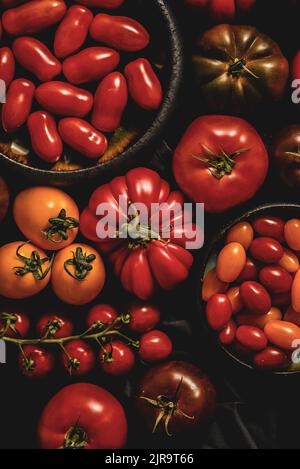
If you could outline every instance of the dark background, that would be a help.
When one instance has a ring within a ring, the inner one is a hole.
[[[209,375],[217,387],[219,404],[216,419],[207,427],[192,434],[170,439],[147,434],[135,413],[133,404],[134,382],[144,370],[143,365],[139,365],[130,380],[112,380],[98,369],[91,375],[82,380],[101,385],[114,393],[124,404],[129,421],[130,434],[127,448],[299,448],[298,425],[300,418],[298,401],[300,380],[298,376],[265,378],[253,372],[247,372],[226,361],[209,341],[202,330],[197,302],[200,291],[200,270],[205,252],[205,247],[196,256],[195,263],[190,280],[170,294],[162,294],[155,300],[161,308],[165,319],[162,328],[171,334],[175,344],[174,358],[188,359],[201,366]],[[44,406],[53,395],[64,386],[78,380],[72,379],[58,366],[54,373],[44,381],[34,382],[21,377],[16,362],[16,350],[9,346],[7,365],[0,365],[1,389],[1,417],[0,448],[37,448],[36,429],[38,420]],[[149,151],[149,166],[153,167],[174,185],[171,169],[171,153],[178,140],[191,120],[206,112],[195,99],[195,90],[188,59],[191,51],[194,36],[209,27],[201,18],[189,15],[181,8],[179,0],[170,0],[176,11],[179,24],[185,38],[186,56],[185,79],[179,102],[171,124],[165,133],[164,141],[158,143],[157,152]],[[298,19],[287,7],[287,0],[263,0],[246,23],[254,25],[278,42],[286,56],[291,59],[300,46]],[[275,169],[272,165],[267,182],[257,196],[248,204],[222,216],[206,216],[206,246],[221,226],[251,208],[267,202],[280,201],[299,201],[299,195],[282,186]],[[289,124],[299,122],[299,114],[291,102],[289,89],[285,100],[278,106],[257,111],[256,115],[248,118],[263,136],[265,143],[269,146],[279,129]],[[86,308],[70,308],[55,301],[49,289],[37,298],[26,302],[22,305],[30,314],[33,324],[38,316],[50,310],[71,314],[77,328],[82,329]],[[120,288],[117,281],[110,275],[100,302],[112,302],[122,310],[129,298]],[[98,183],[94,183],[68,190],[82,208],[86,205],[89,195]],[[0,229],[1,243],[23,238],[13,225],[10,215]],[[5,175],[13,194],[29,184],[4,170],[0,171]]]

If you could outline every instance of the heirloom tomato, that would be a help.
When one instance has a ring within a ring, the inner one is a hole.
[[[105,345],[103,350],[101,349],[99,353],[99,357],[101,365],[102,370],[108,374],[114,376],[121,376],[127,374],[134,368],[135,362],[135,356],[132,350],[129,346],[122,342],[117,340],[112,341],[112,342]]]
[[[256,0],[184,0],[185,4],[199,10],[201,14],[205,14],[208,18],[210,20],[214,22],[231,22],[238,16],[242,16],[251,11],[251,9],[256,5]]]
[[[277,137],[274,142],[272,151],[274,160],[276,164],[283,182],[292,189],[300,190],[300,125],[292,125],[282,130]],[[299,61],[300,59],[300,53],[299,55]]]
[[[2,47],[0,50],[0,79],[4,80],[6,87],[8,87],[14,78],[15,72],[15,60],[14,55],[12,51],[9,47]]]

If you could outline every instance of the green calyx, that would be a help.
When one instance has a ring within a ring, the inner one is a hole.
[[[65,261],[64,266],[65,271],[74,279],[80,281],[85,280],[89,272],[91,272],[93,268],[92,263],[96,260],[96,256],[93,254],[88,255],[82,251],[82,247],[77,247],[75,254],[73,251],[73,257]],[[70,271],[69,266],[73,266],[75,269],[75,275]]]
[[[250,150],[248,149],[244,149],[238,150],[229,156],[222,148],[220,156],[216,154],[207,147],[203,145],[203,150],[207,153],[208,157],[201,157],[193,155],[193,157],[204,164],[208,168],[212,175],[218,179],[222,179],[225,175],[230,175],[235,167],[236,163],[235,159],[242,154]]]
[[[64,443],[59,449],[82,449],[86,446],[88,442],[88,438],[87,433],[76,424],[75,426],[71,427],[69,431],[66,433]]]
[[[72,217],[67,217],[66,210],[62,209],[57,217],[51,218],[49,219],[50,227],[46,230],[43,233],[48,240],[54,243],[60,243],[64,241],[68,240],[68,231],[79,227],[79,221]]]
[[[26,242],[19,246],[16,252],[17,258],[25,265],[21,266],[15,267],[15,275],[22,277],[28,274],[32,274],[36,280],[43,280],[47,275],[51,269],[53,263],[54,257],[54,253],[51,259],[47,257],[42,259],[37,251],[33,251],[29,257],[24,256],[20,252],[23,247],[30,242]],[[49,261],[47,268],[43,271],[43,265]]]
[[[239,78],[243,73],[246,73],[250,75],[255,79],[259,79],[259,77],[252,72],[247,66],[247,62],[245,59],[241,58],[231,58],[232,61],[228,67],[228,74],[235,78]]]

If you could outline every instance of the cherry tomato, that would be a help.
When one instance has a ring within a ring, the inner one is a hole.
[[[208,302],[206,308],[206,318],[208,323],[213,330],[220,331],[225,327],[230,320],[232,316],[233,311],[231,303],[227,295],[223,294],[215,294]]]
[[[129,373],[134,367],[135,363],[135,356],[133,352],[129,346],[120,341],[114,341],[111,343],[109,343],[104,346],[105,352],[101,350],[99,356],[101,364],[101,368],[107,373],[113,376],[122,376]]]
[[[36,111],[30,115],[27,121],[27,125],[31,141],[32,148],[38,157],[49,163],[55,163],[61,158],[63,151],[63,144],[57,129],[56,123],[53,117],[47,111]]]
[[[288,272],[293,273],[297,272],[300,266],[298,258],[294,252],[286,248],[284,248],[284,253],[278,264]]]
[[[233,321],[229,321],[225,328],[219,333],[219,341],[220,341],[222,345],[230,345],[234,342],[237,328],[235,322]]]
[[[121,120],[128,101],[128,92],[126,80],[122,74],[118,72],[114,72],[105,77],[98,87],[94,99],[94,107],[91,121],[94,127],[99,130],[105,132],[111,132],[117,129],[120,125]]]
[[[224,282],[229,283],[236,281],[239,276],[245,267],[247,258],[246,257],[246,253],[244,247],[240,243],[232,242],[234,243],[227,244],[221,251],[218,256],[217,263],[217,275],[220,280]]]
[[[282,257],[284,253],[283,247],[281,245],[277,240],[271,238],[265,237],[257,238],[251,243],[250,250],[252,256],[257,260],[264,263],[269,264],[275,264],[279,262]]]
[[[32,240],[33,243],[46,250],[59,250],[71,244],[77,236],[79,223],[79,211],[77,205],[69,195],[57,188],[39,186],[41,187],[31,187],[20,192],[17,196],[14,203],[13,211],[15,223],[26,238]]]
[[[275,239],[281,243],[284,239],[284,226],[285,224],[283,220],[277,217],[267,216],[269,217],[260,217],[255,220],[252,225],[256,233],[261,236]]]
[[[47,28],[60,21],[65,14],[67,9],[66,4],[61,0],[32,0],[16,8],[6,10],[2,16],[2,22],[4,30],[9,34],[15,36],[20,35],[33,34],[42,31]]]
[[[232,243],[233,242],[241,244],[244,248],[247,251],[251,244],[253,240],[254,234],[252,226],[247,222],[240,222],[232,227],[229,231],[226,237],[226,244]]]
[[[285,293],[290,291],[292,285],[293,279],[291,275],[284,269],[277,265],[272,266],[267,266],[262,269],[259,274],[259,279],[262,285],[263,285],[272,293]]]
[[[22,312],[17,312],[9,310],[9,312],[0,313],[0,333],[2,337],[3,333],[6,337],[23,338],[26,336],[30,328],[30,324],[28,316]]]
[[[163,92],[161,84],[150,63],[147,59],[138,59],[126,65],[124,72],[128,82],[129,91],[132,98],[141,108],[152,111],[157,109],[160,107],[163,97]]]
[[[123,4],[125,0],[75,0],[76,2],[89,7],[97,8],[99,8],[97,7],[110,9],[117,8]]]
[[[243,309],[244,305],[240,294],[239,287],[240,286],[238,286],[230,288],[226,293],[226,295],[229,299],[232,307],[233,314],[235,314],[239,312]]]
[[[15,72],[15,61],[14,56],[12,50],[8,47],[2,47],[0,50],[0,79],[4,80],[4,82],[5,82],[7,89],[10,84],[14,78]]]
[[[300,313],[300,271],[299,269],[294,278],[292,286],[292,291],[291,295],[292,299],[292,306],[295,311],[299,313]]]
[[[89,28],[93,20],[93,15],[90,10],[80,5],[73,5],[68,10],[64,18],[56,30],[54,41],[54,50],[56,57],[63,58],[75,52],[82,47],[87,37],[89,30]]]
[[[145,303],[137,301],[134,301],[129,305],[128,310],[131,316],[131,320],[129,325],[129,329],[134,332],[139,334],[143,334],[150,331],[156,327],[160,321],[161,316],[158,308],[150,304]]]
[[[59,123],[59,132],[63,141],[68,145],[81,154],[90,159],[98,159],[104,154],[108,146],[107,138],[103,134],[92,127],[89,123],[82,119],[74,118],[64,118]]]
[[[100,13],[94,19],[90,28],[90,35],[95,41],[103,43],[113,48],[129,52],[135,52],[147,47],[150,41],[150,36],[146,29],[137,21],[131,18],[123,16],[116,16]]]
[[[27,345],[23,347],[23,354],[22,351],[19,355],[19,365],[22,372],[25,376],[32,378],[42,378],[48,375],[53,370],[54,366],[54,360],[53,356],[50,352],[46,350],[41,347],[34,345]]]
[[[88,328],[90,328],[94,325],[95,328],[98,328],[98,326],[112,324],[115,320],[117,318],[118,314],[115,308],[109,305],[105,304],[96,304],[89,312],[87,318],[87,324]]]
[[[203,301],[207,302],[214,295],[218,293],[224,293],[227,291],[228,287],[228,283],[223,282],[218,279],[216,269],[211,269],[206,275],[203,282],[202,291],[202,297]]]
[[[2,108],[2,125],[4,130],[9,133],[12,133],[19,129],[26,121],[30,113],[35,90],[34,84],[28,80],[20,78],[12,81],[8,89],[6,97],[6,102]]]
[[[294,348],[293,344],[295,340],[300,340],[300,328],[294,324],[289,322],[283,321],[273,320],[275,321],[269,321],[266,325],[264,329],[265,334],[270,342],[276,346],[285,350],[293,350]]]
[[[264,350],[267,346],[268,340],[264,332],[257,328],[253,326],[239,326],[236,332],[236,338],[239,343],[243,346],[251,350],[255,351],[259,351]]]
[[[70,57],[64,60],[63,65],[63,73],[68,81],[73,84],[78,85],[100,80],[114,70],[120,62],[120,55],[112,49],[104,47],[91,47],[85,49]]]
[[[91,111],[93,103],[93,97],[91,93],[65,82],[54,81],[42,84],[38,87],[35,94],[36,99],[41,106],[50,112],[54,114],[65,116],[83,117]]]
[[[252,280],[256,280],[258,275],[258,269],[256,265],[252,259],[248,258],[247,258],[245,266],[243,270],[239,276],[236,281],[239,283],[243,283],[243,282]]]
[[[300,251],[300,220],[298,219],[291,219],[285,224],[284,231],[284,237],[286,242],[290,248],[296,251]]]
[[[292,323],[300,327],[300,314],[293,309],[291,305],[286,312],[284,316],[284,321]]]
[[[65,345],[62,354],[62,361],[63,365],[68,372],[73,376],[82,376],[87,374],[91,372],[94,367],[96,362],[95,357],[93,350],[89,344],[85,341],[81,340],[72,340]]]
[[[242,300],[245,306],[249,313],[259,315],[264,315],[270,310],[272,305],[270,295],[264,287],[258,283],[253,281],[249,281],[243,283],[240,287],[240,292]]]
[[[239,314],[236,319],[238,325],[246,325],[258,327],[259,329],[264,330],[265,325],[270,321],[276,320],[280,320],[282,319],[282,315],[281,310],[275,307],[272,307],[268,313],[264,315],[258,316],[259,315],[247,314],[248,313]]]
[[[281,308],[279,307],[288,306],[291,302],[291,293],[289,290],[289,292],[272,295],[272,304],[275,306]]]
[[[45,338],[64,338],[72,336],[73,332],[73,325],[71,321],[67,318],[61,315],[51,314],[46,314],[39,319],[36,326],[38,337]]]
[[[167,359],[172,353],[173,347],[171,339],[164,333],[158,330],[154,330],[144,334],[141,338],[140,343],[139,354],[142,360],[149,363],[153,363]]]
[[[254,357],[253,362],[255,368],[265,371],[274,371],[284,369],[288,366],[289,362],[288,356],[281,350],[274,347],[267,347],[265,350],[259,353]]]

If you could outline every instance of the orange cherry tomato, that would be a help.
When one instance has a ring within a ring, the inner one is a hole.
[[[229,289],[226,293],[231,303],[233,311],[233,314],[235,314],[239,312],[243,309],[244,305],[244,304],[241,297],[239,289],[239,286],[237,286]]]
[[[51,265],[50,261],[45,252],[31,244],[21,241],[4,245],[0,249],[0,295],[4,296],[11,299],[22,299],[31,297],[41,292],[46,287],[50,280],[51,274],[50,275]]]
[[[284,230],[284,237],[286,242],[290,248],[296,251],[300,251],[300,219],[290,219],[286,224]]]
[[[300,314],[293,309],[292,306],[290,306],[284,316],[284,321],[290,322],[296,324],[299,328],[300,326]]]
[[[254,235],[254,231],[252,227],[249,223],[245,222],[240,222],[231,228],[228,233],[226,239],[226,244],[228,244],[234,242],[240,243],[247,251],[253,241]]]
[[[54,261],[52,271],[52,286],[55,294],[63,301],[68,304],[77,305],[82,305],[90,303],[99,295],[103,288],[105,281],[105,269],[102,259],[97,251],[92,247],[82,244],[73,244],[58,252]]]
[[[79,224],[79,211],[77,206],[70,196],[58,189],[49,187],[33,187],[20,192],[15,199],[13,210],[15,222],[20,230],[26,238],[31,240],[34,244],[46,250],[58,250],[64,248],[73,242],[77,235]]]
[[[205,302],[209,301],[212,296],[218,293],[225,293],[228,288],[228,284],[223,282],[219,280],[217,276],[216,269],[214,268],[207,273],[203,282],[202,293],[202,298]]]
[[[272,307],[268,313],[262,316],[256,316],[252,314],[248,314],[244,313],[243,314],[239,314],[236,319],[238,325],[246,325],[255,326],[263,330],[264,330],[265,325],[270,321],[277,320],[282,320],[282,315],[281,311],[277,308],[276,307]]]
[[[300,271],[299,269],[295,276],[293,281],[291,294],[292,298],[292,306],[295,311],[299,313],[300,313]]]
[[[223,248],[219,254],[217,262],[217,275],[220,280],[227,283],[230,283],[235,281],[244,269],[246,262],[246,253],[244,247],[239,243],[234,242],[228,244]]]
[[[284,248],[284,254],[278,264],[288,272],[290,273],[294,273],[298,271],[299,267],[300,267],[299,260],[295,253],[290,250],[286,248]]]
[[[276,320],[274,321],[269,321],[266,325],[264,329],[265,334],[270,342],[275,345],[285,350],[294,350],[294,341],[300,340],[300,328],[294,324],[289,322]]]

